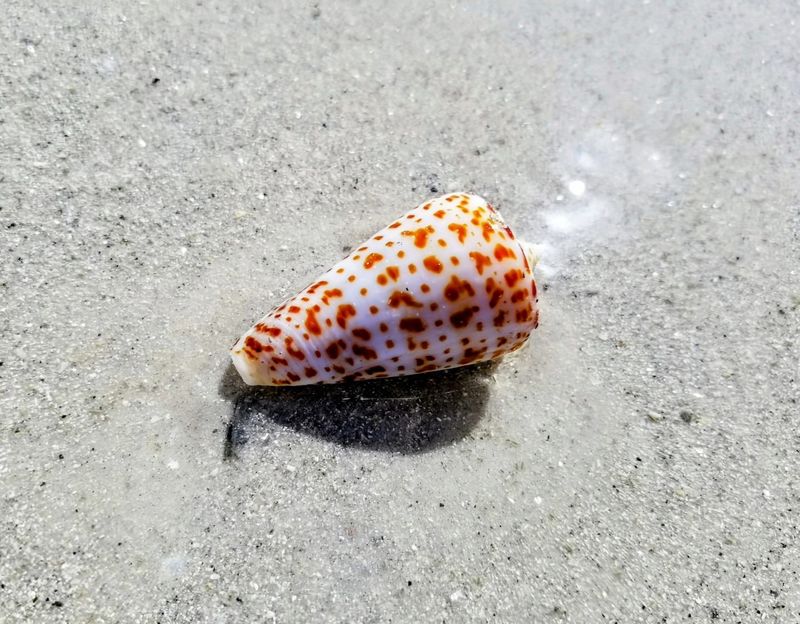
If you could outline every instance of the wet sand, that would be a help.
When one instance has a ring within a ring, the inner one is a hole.
[[[10,622],[706,622],[800,621],[798,366],[800,311],[798,12],[786,2],[695,4],[551,2],[354,4],[341,2],[59,3],[9,1],[0,6],[0,376],[2,528],[0,535],[0,620]],[[226,350],[262,313],[304,285],[369,235],[421,201],[449,191],[474,191],[497,205],[517,233],[540,244],[541,324],[527,348],[497,364],[437,375],[320,390],[247,390],[230,368]]]

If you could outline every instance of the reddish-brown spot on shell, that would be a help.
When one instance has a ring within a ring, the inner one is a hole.
[[[440,209],[433,213],[436,218],[442,219],[446,215],[446,211],[444,209]]]
[[[317,371],[312,367],[306,367],[304,372],[307,378],[312,378],[317,375]]]
[[[351,275],[348,277],[348,281],[350,282],[354,282],[356,280],[356,276],[355,275]]]
[[[470,252],[469,255],[472,259],[475,264],[477,272],[482,276],[485,267],[492,264],[491,258],[479,252]]]
[[[411,307],[421,307],[424,305],[416,300],[410,293],[403,291],[394,291],[388,299],[388,305],[391,307],[396,308],[401,305],[405,305]]]
[[[379,276],[378,274],[377,280],[378,284],[382,286],[387,284],[388,280],[386,276],[382,272]]]
[[[379,308],[377,306],[373,305],[371,307],[370,305],[370,310],[371,314],[375,315],[376,314],[379,312]]]
[[[427,245],[428,235],[434,231],[434,229],[431,225],[413,230],[407,230],[402,232],[402,235],[413,237],[415,246],[419,248],[423,248]]]
[[[446,241],[445,240],[440,238],[439,240],[438,238],[438,244],[442,247],[446,247],[447,245]]]
[[[432,302],[429,307],[430,307],[431,311],[435,311],[439,308],[439,304],[436,302]]]
[[[377,359],[377,353],[372,349],[366,346],[358,344],[354,344],[352,348],[354,354],[359,357],[369,360],[372,359]]]
[[[306,314],[305,327],[311,334],[316,335],[321,335],[322,331],[313,309],[307,309]]]
[[[416,349],[417,345],[413,337],[408,337],[407,340],[407,346],[408,350],[412,351]]]
[[[301,308],[295,305],[291,305],[293,306],[289,306],[288,311],[290,313],[299,313],[301,310]]]
[[[428,293],[430,290],[430,286],[427,284],[423,283],[420,287],[421,291],[424,293]]]
[[[245,346],[250,349],[259,354],[263,349],[264,351],[264,346],[254,338],[252,336],[248,336],[245,340]]]
[[[461,295],[465,293],[471,297],[475,295],[474,289],[468,281],[459,279],[457,275],[453,275],[450,281],[446,286],[444,290],[444,296],[450,301],[457,301]]]
[[[379,373],[386,372],[386,368],[380,365],[376,365],[365,370],[365,373],[370,375]]]
[[[361,288],[360,291],[361,296],[365,296],[368,292],[369,291],[365,288]]]
[[[312,294],[320,287],[328,284],[328,282],[324,280],[319,280],[321,281],[317,282],[308,288],[307,291],[310,294]]]
[[[458,266],[460,263],[459,258],[456,256],[451,256],[450,260],[453,265]]]
[[[450,320],[453,326],[457,328],[463,328],[467,326],[474,313],[472,305],[455,313],[450,316]]]
[[[505,280],[509,287],[513,287],[517,282],[525,276],[522,271],[518,269],[514,269],[507,271],[504,275]]]
[[[392,349],[395,345],[394,341],[392,340],[386,340],[386,344],[385,342],[387,348]]]
[[[405,317],[400,320],[399,324],[399,328],[402,330],[412,332],[420,332],[424,331],[426,327],[423,320],[417,317]]]
[[[518,289],[512,294],[511,301],[515,303],[519,302],[524,300],[527,294],[527,289]]]
[[[380,331],[384,333],[388,331],[388,326],[387,324],[382,322],[379,326]]]
[[[507,312],[506,310],[500,310],[493,320],[494,327],[501,327],[504,323]]]
[[[300,360],[304,360],[305,356],[303,352],[295,348],[293,339],[290,337],[285,338],[285,343],[286,349],[288,354],[294,358]]]
[[[468,364],[480,358],[488,349],[485,347],[478,349],[473,349],[472,347],[468,347],[464,352],[464,356],[462,358],[459,363],[462,364]]]
[[[492,226],[488,221],[484,221],[482,227],[482,234],[484,239],[487,243],[491,242],[491,238],[495,231]]]
[[[333,360],[337,358],[339,354],[339,347],[337,343],[333,341],[325,350],[326,353],[331,360]]]
[[[423,261],[424,266],[430,271],[434,273],[441,273],[444,267],[440,260],[435,256],[427,256]]]
[[[412,263],[408,265],[408,269],[411,274],[415,274],[417,270],[417,268],[415,264]]]
[[[399,277],[399,268],[395,266],[388,266],[386,269],[386,274],[395,282],[397,282]]]
[[[336,270],[336,273],[340,274],[344,272],[345,269],[342,267],[341,267]]]
[[[356,328],[352,330],[352,333],[355,337],[368,342],[371,338],[371,333],[365,328]]]
[[[348,304],[343,304],[338,306],[337,313],[336,317],[337,323],[341,328],[345,329],[347,326],[348,318],[354,316],[356,313],[355,309],[352,305]]]
[[[377,263],[383,260],[383,255],[373,252],[368,255],[367,256],[364,262],[364,268],[369,269]]]
[[[497,260],[501,261],[505,258],[510,258],[515,259],[516,257],[515,253],[511,249],[499,243],[494,247],[494,255]]]
[[[345,372],[345,368],[339,365],[333,365],[332,367],[334,371],[340,374],[344,374]]]
[[[467,226],[462,224],[452,223],[447,226],[449,230],[457,233],[460,243],[464,243],[467,235]]]
[[[325,290],[323,294],[324,294],[325,297],[332,298],[342,297],[343,295],[342,291],[338,288],[332,288],[334,289]]]
[[[395,222],[389,226],[388,225],[389,229],[395,229],[401,226],[403,224],[400,222]]]

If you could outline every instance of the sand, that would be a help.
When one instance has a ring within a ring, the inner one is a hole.
[[[0,7],[0,487],[0,622],[800,622],[798,369],[800,317],[799,13],[792,3],[466,2],[27,2],[7,0]],[[526,349],[496,365],[398,381],[315,390],[246,390],[229,367],[227,349],[254,320],[403,212],[430,197],[452,191],[474,191],[496,204],[519,235],[540,244],[541,325]]]

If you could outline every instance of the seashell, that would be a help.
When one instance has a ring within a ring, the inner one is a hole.
[[[498,358],[521,347],[538,324],[537,292],[533,274],[534,256],[529,246],[517,239],[496,210],[481,197],[459,193],[428,200],[373,236],[310,285],[270,312],[238,340],[231,351],[233,363],[248,385],[299,385],[400,376],[457,367]]]

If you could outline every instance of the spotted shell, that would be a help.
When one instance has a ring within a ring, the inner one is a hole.
[[[538,323],[537,292],[528,249],[505,224],[498,212],[481,197],[465,194],[451,194],[423,203],[386,227],[296,295],[270,312],[239,339],[232,349],[232,361],[247,385],[298,385],[399,376],[451,368],[500,357],[521,347]]]

